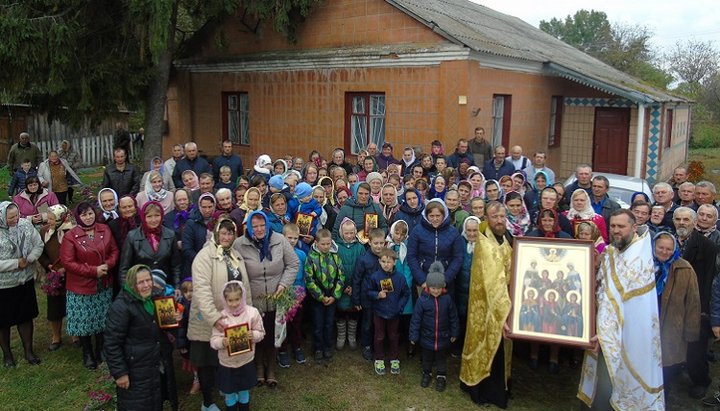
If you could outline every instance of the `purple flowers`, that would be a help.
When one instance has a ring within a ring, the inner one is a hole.
[[[265,295],[263,298],[274,303],[277,311],[285,313],[280,322],[282,324],[289,322],[294,318],[302,304],[306,294],[304,287],[300,286],[291,286],[278,295]]]
[[[49,296],[57,296],[62,294],[64,290],[65,286],[64,281],[65,281],[64,274],[54,270],[50,270],[47,274],[41,285],[41,289]]]

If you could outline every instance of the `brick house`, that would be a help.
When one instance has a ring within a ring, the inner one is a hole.
[[[404,146],[422,146],[427,152],[432,139],[440,139],[451,153],[458,139],[472,137],[475,126],[483,126],[495,144],[523,146],[527,155],[538,149],[547,151],[549,165],[562,177],[570,175],[578,163],[587,162],[599,171],[641,176],[653,181],[667,178],[675,166],[686,160],[691,112],[689,102],[651,87],[571,47],[519,19],[465,0],[328,0],[315,8],[298,30],[298,42],[292,45],[268,26],[238,15],[221,22],[188,57],[175,62],[167,103],[168,134],[163,143],[163,154],[169,155],[172,145],[193,139],[206,154],[217,154],[221,139],[230,138],[248,167],[263,152],[274,158],[287,154],[306,156],[315,148],[327,157],[334,147],[344,147],[347,153],[355,153],[370,141],[393,143],[398,158]]]

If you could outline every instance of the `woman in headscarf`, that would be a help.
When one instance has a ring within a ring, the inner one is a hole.
[[[238,227],[240,235],[246,230],[249,214],[253,211],[258,211],[262,210],[262,206],[261,202],[262,194],[260,190],[256,187],[250,187],[245,193],[243,203],[236,209],[231,212],[230,216]]]
[[[599,231],[605,243],[608,244],[608,234],[605,221],[602,215],[595,213],[592,207],[590,198],[588,194],[585,190],[575,190],[571,196],[571,206],[569,210],[564,213],[573,225],[574,230],[577,224],[583,221],[592,221]]]
[[[517,171],[511,175],[511,177],[513,184],[512,190],[517,192],[524,196],[527,189],[529,188],[526,181],[526,177],[524,171]]]
[[[398,202],[397,191],[396,187],[392,183],[387,183],[382,186],[380,200],[380,205],[384,216],[388,225],[393,225],[391,224],[395,221],[395,217],[399,210],[400,206]]]
[[[304,168],[302,174],[302,181],[306,182],[312,186],[316,185],[319,179],[319,167],[313,163],[307,163]]]
[[[145,172],[140,181],[140,192],[144,191],[146,187],[150,182],[149,178],[152,173],[156,172],[160,174],[162,183],[162,187],[167,190],[174,191],[175,187],[171,174],[173,173],[165,173],[164,163],[161,157],[156,156],[151,159],[148,171]]]
[[[324,187],[318,185],[314,187],[312,192],[312,196],[321,207],[322,212],[318,220],[322,227],[327,229],[331,231],[336,221],[337,213],[332,206],[327,198],[327,193]]]
[[[513,190],[514,183],[511,177],[507,175],[503,175],[505,176],[501,176],[498,180],[499,184],[502,189],[504,193],[508,193]]]
[[[643,192],[634,192],[631,196],[631,201],[630,203],[631,205],[638,201],[644,201],[648,203],[648,204],[652,204],[652,202],[649,198],[648,195]]]
[[[434,179],[438,173],[435,165],[434,164],[434,158],[429,154],[423,154],[420,156],[419,163],[423,170],[423,176],[428,182]]]
[[[288,169],[288,166],[284,159],[278,159],[273,162],[272,168],[273,166],[272,175],[276,175],[284,177],[287,173]]]
[[[137,194],[136,199],[137,204],[141,209],[147,202],[157,202],[162,205],[164,213],[171,211],[174,207],[174,193],[166,188],[163,176],[157,171],[152,171],[147,173],[148,184]]]
[[[187,336],[190,341],[190,360],[197,369],[203,396],[203,407],[210,410],[213,403],[213,389],[215,385],[215,371],[218,365],[218,353],[209,346],[213,327],[221,330],[226,327],[221,312],[224,306],[222,291],[224,284],[231,280],[241,281],[246,289],[245,300],[248,305],[252,304],[252,294],[250,289],[248,276],[243,258],[232,246],[236,239],[237,228],[231,219],[221,216],[214,228],[211,240],[206,242],[192,263],[193,289],[193,303],[191,307]]]
[[[38,226],[47,220],[47,210],[49,206],[59,204],[58,199],[54,193],[45,188],[41,187],[38,177],[34,176],[29,176],[26,180],[26,188],[22,191],[13,197],[13,202],[17,205],[21,218],[30,218],[33,224]]]
[[[482,223],[478,217],[470,216],[463,222],[461,235],[464,240],[465,250],[464,258],[462,267],[456,279],[454,300],[458,314],[460,326],[460,334],[452,347],[452,352],[456,355],[461,354],[463,344],[466,326],[472,263],[476,241],[480,232]]]
[[[374,203],[378,204],[380,203],[381,191],[383,184],[384,180],[381,173],[377,172],[372,172],[367,175],[366,179],[366,183],[370,186],[370,195]]]
[[[117,211],[118,205],[118,197],[116,192],[110,188],[103,188],[99,190],[97,197],[98,199],[98,222],[106,224],[115,219],[120,217]]]
[[[130,231],[127,236],[121,254],[119,269],[119,282],[123,284],[127,272],[130,267],[137,264],[147,265],[152,271],[161,270],[165,275],[164,281],[173,287],[179,295],[182,264],[182,256],[175,242],[175,231],[162,225],[163,215],[163,209],[161,204],[153,201],[147,203],[142,207],[140,215],[141,221],[141,226]]]
[[[182,173],[182,179],[184,186],[183,188],[191,192],[198,191],[200,188],[199,183],[199,179],[197,175],[193,170],[187,170]]]
[[[132,197],[127,195],[120,198],[119,203],[119,217],[108,224],[117,245],[121,252],[121,250],[128,233],[132,230],[140,226],[141,220],[138,214],[138,209],[136,200]]]
[[[43,243],[41,237],[30,222],[20,218],[18,207],[12,203],[5,201],[0,203],[0,313],[0,344],[4,357],[4,367],[13,368],[17,365],[11,352],[10,339],[11,326],[16,326],[23,346],[25,359],[32,365],[40,364],[40,360],[35,354],[32,346],[33,336],[33,319],[39,315],[34,281],[35,265],[43,250]]]
[[[38,175],[40,182],[47,190],[55,193],[60,203],[67,205],[67,196],[70,186],[74,184],[81,184],[81,180],[75,172],[65,160],[60,158],[56,151],[51,151],[48,155],[48,159],[38,165]]]
[[[532,227],[532,222],[528,212],[522,199],[522,195],[515,191],[510,191],[505,197],[504,203],[508,211],[507,216],[507,228],[514,237],[520,237],[525,235]]]
[[[408,224],[409,230],[408,236],[412,231],[422,220],[422,213],[425,207],[424,202],[418,190],[413,188],[406,191],[402,197],[402,202],[395,216],[395,221],[402,220]]]
[[[275,193],[271,195],[270,200],[269,209],[265,212],[268,218],[268,222],[272,231],[282,234],[284,226],[290,222],[291,222],[291,216],[288,209],[287,198],[281,193]]]
[[[526,191],[523,198],[525,204],[531,216],[536,216],[541,206],[540,201],[541,193],[548,185],[548,175],[543,171],[539,171],[534,174],[532,184],[532,188],[527,190]]]
[[[64,279],[55,283],[58,287],[46,288],[47,298],[47,319],[50,324],[51,332],[51,343],[49,347],[49,351],[56,351],[62,344],[62,322],[66,314],[65,271],[60,258],[60,248],[66,232],[74,228],[76,224],[71,212],[63,205],[57,205],[49,206],[47,224],[40,231],[44,246],[42,254],[38,260],[47,273],[48,277],[56,273],[61,275]]]
[[[248,176],[250,180],[256,177],[260,177],[267,183],[271,175],[272,165],[272,161],[269,155],[263,154],[257,158],[252,170]]]
[[[485,193],[484,188],[485,179],[481,172],[474,172],[469,175],[468,180],[472,187],[471,194],[471,198],[479,197],[483,198]]]
[[[557,238],[572,239],[573,237],[563,231],[560,226],[559,216],[556,210],[552,209],[542,209],[538,214],[535,228],[527,233],[526,236],[531,237]]]
[[[492,201],[496,201],[503,202],[504,200],[504,191],[498,181],[492,179],[486,181],[484,185],[485,196],[484,198],[487,204]]]
[[[345,204],[350,197],[352,197],[352,193],[348,187],[337,187],[335,191],[335,204],[334,209],[339,213],[340,210]]]
[[[408,175],[412,173],[412,167],[417,163],[417,159],[415,154],[415,150],[410,146],[406,146],[403,150],[403,153],[401,161],[402,171],[402,175]]]
[[[189,218],[192,211],[196,206],[190,202],[190,194],[187,190],[180,188],[175,191],[174,196],[174,208],[168,212],[164,214],[163,221],[164,226],[176,232],[176,237],[179,242],[182,238],[182,232],[186,222]]]
[[[67,334],[79,336],[83,350],[83,364],[87,369],[97,369],[97,362],[102,360],[100,356],[103,343],[103,332],[107,313],[113,294],[113,284],[112,273],[118,262],[119,252],[117,245],[107,226],[96,222],[96,214],[92,205],[86,202],[80,202],[74,212],[77,226],[66,233],[61,244],[61,261],[66,271],[67,305]],[[95,335],[95,351],[93,351],[92,339]]]
[[[444,201],[445,195],[447,192],[447,181],[443,175],[437,175],[432,181],[430,185],[428,196],[429,199],[434,199],[436,198]]]
[[[263,317],[263,325],[267,334],[275,335],[275,314],[276,310],[274,296],[280,295],[285,289],[293,284],[299,269],[299,260],[293,248],[283,235],[274,232],[269,228],[266,215],[261,211],[253,211],[249,213],[247,228],[244,235],[234,242],[233,248],[238,251],[244,261],[250,283],[249,289],[252,294],[252,305],[260,310]],[[258,384],[266,384],[271,387],[277,386],[274,369],[276,356],[276,350],[273,340],[269,338],[256,345],[255,360],[257,368]]]

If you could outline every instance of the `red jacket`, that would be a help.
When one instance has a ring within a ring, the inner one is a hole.
[[[66,286],[67,290],[77,294],[91,295],[97,293],[97,267],[105,262],[108,266],[110,271],[117,265],[119,257],[119,250],[108,226],[98,223],[94,227],[94,237],[92,241],[81,227],[76,227],[66,233],[61,246],[61,261],[66,270]],[[109,274],[101,279],[104,287],[112,287],[112,276]]]

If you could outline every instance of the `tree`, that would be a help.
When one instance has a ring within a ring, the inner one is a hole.
[[[669,70],[676,75],[678,79],[685,83],[682,88],[689,97],[694,98],[698,98],[703,92],[703,86],[706,82],[715,81],[716,76],[720,68],[720,50],[716,49],[712,41],[705,42],[694,40],[690,40],[685,43],[677,42],[673,50],[664,57],[669,63]]]
[[[554,18],[549,21],[542,20],[539,25],[540,29],[574,47],[590,55],[597,56],[604,52],[611,43],[613,39],[611,25],[607,19],[607,15],[603,12],[593,10],[589,11],[583,9],[576,12],[574,16],[568,15],[564,21]]]

